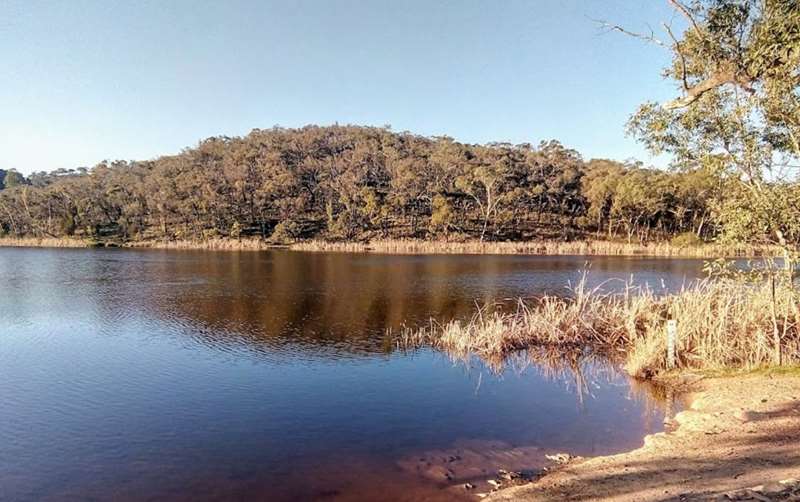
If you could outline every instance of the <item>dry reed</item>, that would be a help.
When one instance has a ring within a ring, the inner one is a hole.
[[[531,303],[520,302],[515,313],[490,312],[482,308],[468,321],[431,322],[429,326],[415,329],[406,328],[395,334],[398,345],[405,347],[427,345],[441,349],[456,357],[464,358],[474,354],[495,366],[515,351],[539,347],[558,347],[568,351],[588,347],[608,352],[619,351],[625,354],[625,369],[632,375],[646,377],[664,370],[666,350],[665,323],[668,318],[676,319],[679,329],[678,354],[680,367],[703,369],[739,368],[749,369],[773,364],[775,351],[774,331],[780,334],[784,364],[800,364],[800,335],[798,330],[800,299],[792,288],[778,284],[773,300],[772,289],[767,284],[756,285],[726,280],[705,280],[695,283],[672,295],[658,297],[648,290],[629,286],[621,293],[602,293],[599,288],[587,289],[585,275],[569,297],[544,296]]]
[[[661,242],[644,244],[613,241],[587,240],[563,242],[559,241],[490,242],[472,241],[455,242],[441,241],[428,241],[416,239],[390,239],[365,242],[337,242],[318,240],[300,242],[290,245],[291,249],[304,251],[339,252],[369,252],[393,254],[508,254],[629,256],[692,257],[704,258],[765,256],[778,254],[775,249],[761,246],[709,244],[694,246],[676,246],[667,242]]]
[[[231,239],[227,238],[210,238],[208,239],[186,240],[155,240],[129,241],[124,244],[124,247],[178,250],[209,250],[232,251],[255,251],[268,249],[277,247],[262,239],[254,238]]]
[[[465,241],[461,242],[437,241],[428,241],[416,239],[389,239],[366,242],[340,242],[316,240],[298,242],[289,246],[291,250],[326,252],[371,252],[389,254],[502,254],[626,256],[687,257],[706,258],[771,256],[779,254],[773,248],[760,246],[735,246],[715,244],[681,247],[665,242],[645,244],[593,240],[564,242],[555,241],[495,242]],[[281,247],[260,238],[243,238],[239,239],[221,238],[174,240],[150,239],[146,240],[102,243],[86,239],[70,238],[6,237],[0,239],[0,246],[27,247],[90,247],[110,244],[123,247],[186,250],[194,249],[242,251],[247,250],[262,250]]]
[[[75,238],[57,237],[46,237],[42,238],[34,237],[2,237],[0,240],[0,247],[38,247],[61,248],[82,248],[91,247],[96,244],[91,241]]]

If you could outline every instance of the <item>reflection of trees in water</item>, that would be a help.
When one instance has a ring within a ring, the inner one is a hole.
[[[208,345],[222,350],[285,351],[287,345],[342,354],[377,354],[391,352],[394,345],[384,336],[387,328],[426,322],[430,318],[445,320],[471,317],[477,304],[496,304],[504,299],[538,295],[544,292],[566,292],[569,281],[577,279],[586,259],[574,257],[470,256],[401,256],[336,253],[250,252],[235,253],[146,251],[128,255],[130,260],[113,260],[114,274],[125,276],[113,282],[112,293],[96,295],[106,312],[134,311],[145,314],[151,322],[173,328]],[[625,274],[636,271],[639,262],[623,259],[592,258],[592,273],[601,281],[610,273]],[[665,260],[651,263],[648,259],[646,267],[682,274],[697,265]]]
[[[250,344],[255,351],[273,350],[287,344],[356,353],[378,353],[391,351],[391,344],[386,343],[384,333],[387,326],[398,326],[405,321],[431,317],[446,318],[465,316],[473,307],[474,297],[451,278],[459,276],[463,267],[459,260],[415,259],[411,257],[386,263],[383,259],[367,258],[343,254],[309,254],[276,252],[231,254],[211,253],[192,253],[192,259],[156,262],[142,268],[136,290],[125,296],[103,297],[109,310],[120,310],[133,301],[151,317],[217,348]],[[480,288],[486,302],[499,295],[497,282],[491,279],[502,273],[491,260],[482,267],[481,273],[486,279],[486,284]],[[118,287],[127,289],[131,286],[123,282]]]

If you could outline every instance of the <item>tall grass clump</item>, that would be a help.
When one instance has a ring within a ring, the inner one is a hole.
[[[547,295],[528,303],[520,301],[514,312],[506,313],[481,309],[468,321],[431,322],[428,326],[417,329],[406,328],[396,335],[400,346],[428,345],[445,351],[456,357],[478,356],[495,365],[517,350],[539,347],[559,347],[565,350],[587,348],[624,355],[624,368],[635,377],[652,377],[666,368],[666,345],[665,324],[668,319],[676,319],[678,326],[678,367],[699,369],[750,368],[776,364],[776,350],[780,346],[780,364],[795,364],[800,362],[798,294],[787,285],[754,284],[730,280],[701,280],[672,295],[658,296],[648,289],[627,285],[622,292],[607,293],[598,288],[588,288],[585,275],[568,297]]]
[[[800,298],[795,290],[787,284],[773,284],[767,280],[754,284],[730,280],[705,280],[661,300],[662,307],[678,323],[678,362],[681,367],[709,369],[738,368],[750,369],[773,365],[791,365],[800,363]],[[629,347],[626,368],[630,374],[643,375],[664,369],[666,344],[663,326],[657,325],[644,330]]]

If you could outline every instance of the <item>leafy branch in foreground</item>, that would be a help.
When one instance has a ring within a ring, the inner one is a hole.
[[[686,28],[679,37],[665,24],[671,39],[672,64],[664,69],[664,76],[675,83],[683,95],[664,104],[644,103],[629,121],[629,131],[655,153],[669,152],[677,169],[706,170],[722,178],[724,195],[717,198],[713,211],[726,239],[774,244],[783,247],[786,270],[794,273],[800,239],[800,188],[797,183],[797,168],[800,162],[800,8],[791,0],[708,0],[683,3],[678,0],[668,1],[686,21]]]

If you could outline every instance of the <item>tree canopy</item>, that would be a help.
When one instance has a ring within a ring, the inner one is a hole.
[[[279,241],[315,237],[346,239],[386,237],[509,239],[552,238],[568,239],[591,233],[642,240],[667,237],[686,231],[711,239],[716,229],[709,216],[713,181],[691,171],[671,174],[633,164],[602,160],[584,161],[580,154],[554,140],[537,145],[497,143],[482,145],[463,144],[445,136],[432,138],[380,128],[351,126],[307,127],[296,129],[255,130],[244,137],[213,137],[176,155],[145,161],[108,161],[88,169],[35,173],[0,193],[0,229],[14,235],[80,236],[124,239],[200,239],[214,236],[237,237],[252,235]]]
[[[676,168],[711,171],[721,177],[725,194],[719,198],[714,210],[727,238],[776,244],[795,249],[800,241],[800,188],[797,183],[797,171],[800,161],[800,10],[795,0],[711,0],[682,3],[678,0],[669,0],[686,21],[686,29],[677,36],[668,24],[663,25],[672,42],[664,44],[672,53],[672,64],[664,70],[665,77],[674,82],[682,95],[666,103],[645,103],[631,119],[628,129],[655,153],[667,152],[672,154]]]

